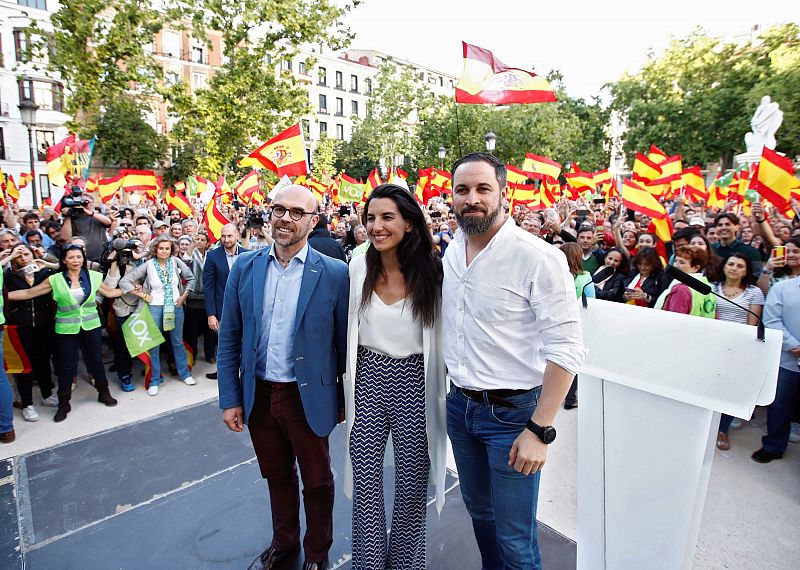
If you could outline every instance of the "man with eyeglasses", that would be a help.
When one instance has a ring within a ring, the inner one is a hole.
[[[310,190],[293,184],[278,191],[273,200],[271,214],[273,246],[241,255],[231,271],[226,290],[218,349],[219,399],[225,423],[230,430],[240,433],[247,424],[263,478],[267,479],[272,513],[273,535],[268,548],[251,563],[250,570],[282,567],[300,551],[299,491],[297,465],[303,480],[303,499],[307,528],[303,542],[305,559],[303,570],[326,570],[328,553],[333,540],[334,481],[330,465],[328,435],[345,418],[341,377],[345,370],[349,288],[348,265],[319,253],[308,245],[308,237],[318,220],[318,205]]]
[[[240,253],[246,250],[239,245],[238,241],[240,234],[235,224],[227,223],[221,230],[219,246],[208,252],[203,268],[203,287],[208,326],[211,330],[218,333],[220,329],[220,322],[223,311],[225,290],[230,271],[236,259]],[[208,379],[217,379],[217,371],[205,374]]]

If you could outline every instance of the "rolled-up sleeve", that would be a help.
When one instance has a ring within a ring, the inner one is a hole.
[[[527,278],[530,285],[529,301],[536,317],[537,332],[540,336],[545,360],[552,362],[573,374],[577,374],[586,356],[586,349],[583,342],[578,303],[575,293],[574,281],[567,267],[566,260],[553,255],[545,255],[531,269]]]

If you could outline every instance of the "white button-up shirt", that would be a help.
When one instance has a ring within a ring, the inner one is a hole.
[[[574,281],[568,269],[565,256],[555,247],[521,229],[509,218],[483,250],[467,266],[465,235],[459,230],[447,249],[444,259],[443,308],[444,342],[444,357],[450,379],[459,387],[478,390],[497,389],[529,389],[542,384],[546,361],[550,361],[573,373],[577,372],[585,357],[586,350],[583,344]]]

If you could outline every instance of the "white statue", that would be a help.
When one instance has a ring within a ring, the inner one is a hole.
[[[764,96],[751,121],[752,132],[745,134],[745,142],[748,153],[761,154],[764,146],[774,151],[776,144],[775,133],[782,124],[783,114],[779,107],[778,103],[772,102],[770,96]]]

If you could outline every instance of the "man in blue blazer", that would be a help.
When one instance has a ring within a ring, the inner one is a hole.
[[[251,564],[250,569],[271,569],[298,551],[300,546],[298,464],[302,478],[307,529],[303,542],[305,558],[304,570],[327,569],[327,554],[333,540],[332,527],[334,488],[327,437],[345,413],[341,377],[345,370],[349,287],[348,266],[311,249],[306,241],[317,220],[317,202],[309,189],[292,185],[278,191],[271,204],[273,247],[241,254],[229,276],[224,298],[218,352],[219,398],[225,424],[237,433],[247,425],[263,477],[267,479],[272,510],[273,534],[270,546]]]
[[[203,266],[203,279],[204,299],[209,328],[215,333],[219,333],[220,320],[223,310],[225,290],[231,267],[239,254],[246,250],[238,244],[239,233],[235,224],[230,223],[223,226],[220,237],[220,246],[209,251]],[[210,379],[217,379],[217,372],[212,372],[205,375]]]

